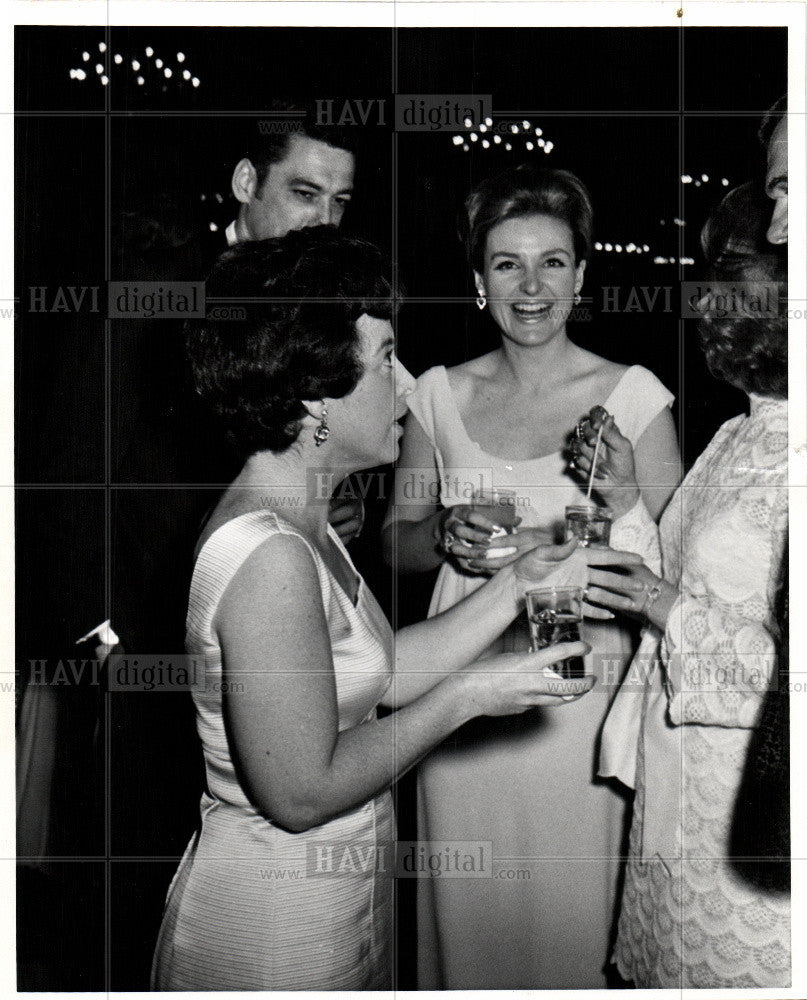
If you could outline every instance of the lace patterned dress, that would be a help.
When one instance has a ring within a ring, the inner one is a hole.
[[[613,526],[612,546],[641,552],[651,566],[662,565],[664,578],[681,589],[663,636],[649,628],[605,725],[601,772],[636,785],[636,796],[615,956],[620,973],[641,988],[781,988],[790,984],[790,895],[756,888],[732,867],[729,852],[732,817],[752,732],[776,665],[774,609],[787,528],[787,402],[751,395],[749,413],[724,424],[670,502],[658,530],[641,504]]]

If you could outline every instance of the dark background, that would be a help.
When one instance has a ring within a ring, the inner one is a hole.
[[[724,420],[744,409],[744,396],[709,377],[699,351],[695,323],[679,321],[678,281],[703,277],[697,233],[728,188],[760,174],[763,161],[755,137],[761,115],[786,88],[786,34],[781,29],[428,29],[18,28],[16,38],[16,347],[17,656],[23,686],[30,659],[60,657],[91,627],[110,617],[128,652],[180,651],[196,511],[217,493],[190,471],[209,443],[187,400],[179,324],[165,321],[104,323],[103,285],[108,278],[202,277],[237,209],[228,182],[249,131],[275,100],[385,100],[386,125],[363,128],[356,194],[343,228],[370,238],[390,251],[410,299],[398,320],[400,357],[416,376],[434,364],[454,364],[496,345],[496,328],[472,305],[473,288],[456,234],[457,213],[473,183],[509,164],[531,159],[576,171],[592,191],[596,241],[651,246],[648,254],[594,252],[583,291],[591,320],[570,326],[572,339],[613,360],[646,365],[677,395],[675,414],[688,467]],[[48,860],[19,870],[20,989],[144,989],[166,888],[196,822],[202,777],[189,696],[174,694],[110,694],[78,689],[61,693],[57,781]],[[391,127],[394,94],[491,94],[495,119],[527,119],[555,144],[552,153],[527,152],[520,134],[509,153],[500,146],[454,146],[451,132],[395,133]],[[424,615],[432,578],[409,578],[393,608],[394,580],[379,562],[377,539],[390,470],[383,470],[362,537],[352,556],[395,621]],[[101,286],[101,312],[39,313],[30,309],[30,286]],[[603,287],[672,287],[672,308],[630,313],[604,309]],[[411,888],[402,885],[399,987],[413,987]],[[398,795],[401,837],[413,837],[411,779]],[[170,81],[152,65],[159,57],[173,68]],[[198,89],[180,78],[184,67],[201,80]],[[93,66],[100,61],[111,82],[104,88]],[[130,60],[139,59],[145,83],[139,87]],[[693,257],[690,267],[653,261]],[[84,68],[87,80],[70,80],[69,69]],[[683,173],[709,182],[681,185]],[[153,222],[153,239],[143,235],[143,220]]]

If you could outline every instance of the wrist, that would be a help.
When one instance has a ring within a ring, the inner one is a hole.
[[[608,507],[612,514],[614,521],[628,514],[637,504],[641,498],[641,494],[637,484],[629,486],[618,487],[608,496],[607,501]]]
[[[665,631],[668,618],[678,596],[676,588],[663,579],[659,579],[649,590],[641,611],[642,615],[653,625],[661,631]]]

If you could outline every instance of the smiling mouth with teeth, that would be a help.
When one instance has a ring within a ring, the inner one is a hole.
[[[512,308],[518,315],[527,318],[535,318],[543,316],[548,313],[551,308],[551,303],[513,303]]]

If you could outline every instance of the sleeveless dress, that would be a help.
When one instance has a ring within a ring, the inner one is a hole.
[[[152,968],[153,990],[355,990],[391,988],[392,913],[391,880],[374,858],[377,850],[395,839],[391,794],[387,792],[311,830],[293,834],[257,810],[242,789],[231,755],[222,709],[222,654],[210,626],[221,597],[238,569],[259,545],[276,533],[303,536],[271,511],[254,511],[232,519],[212,534],[198,555],[190,591],[186,643],[187,652],[204,667],[204,680],[193,692],[206,767],[207,789],[201,800],[201,829],[193,836],[170,887]],[[340,732],[375,717],[377,705],[391,682],[392,635],[388,621],[360,578],[356,607],[342,589],[315,549],[307,544],[316,564],[333,653]],[[334,531],[329,532],[350,562]]]
[[[493,878],[469,880],[435,880],[418,883],[418,948],[419,988],[429,989],[605,988],[605,971],[612,939],[626,802],[618,787],[596,778],[599,730],[633,648],[629,631],[612,622],[584,622],[582,636],[592,647],[585,668],[600,678],[593,691],[580,701],[554,709],[539,709],[511,718],[482,718],[469,723],[428,756],[418,774],[418,819],[420,840],[478,840],[492,843]],[[444,506],[466,502],[473,486],[491,485],[517,490],[522,526],[548,529],[563,538],[565,506],[584,497],[560,452],[533,460],[509,462],[487,454],[468,437],[443,367],[427,370],[407,402],[433,445]],[[604,405],[633,444],[673,397],[651,372],[636,365],[626,371]],[[431,616],[451,606],[485,582],[477,576],[464,575],[447,561],[440,570],[429,612]],[[493,651],[530,647],[524,618],[509,629]]]
[[[756,886],[732,860],[733,819],[751,737],[776,669],[776,601],[786,543],[788,508],[787,401],[750,395],[750,415],[737,416],[723,425],[670,501],[658,528],[640,504],[614,524],[612,535],[636,552],[680,590],[663,634],[652,628],[646,634],[604,728],[602,770],[637,788],[615,956],[620,972],[641,988],[779,989],[790,985],[790,893]]]

